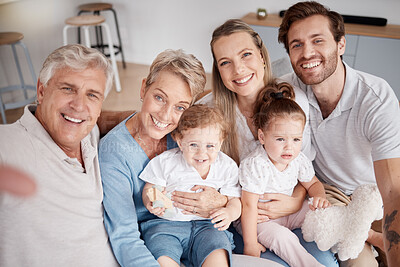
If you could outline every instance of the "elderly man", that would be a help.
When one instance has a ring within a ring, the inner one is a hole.
[[[355,188],[363,184],[376,183],[382,195],[384,206],[384,214],[383,225],[384,235],[371,230],[367,242],[383,249],[383,239],[389,266],[400,266],[400,200],[400,119],[399,104],[391,87],[381,78],[352,69],[341,60],[346,44],[343,19],[339,14],[326,8],[317,2],[300,2],[290,7],[286,12],[279,30],[279,41],[284,44],[289,55],[294,73],[283,78],[305,91],[310,103],[310,121],[312,142],[317,152],[314,164],[317,177],[326,183],[327,196],[333,205],[344,205],[351,201],[351,195]],[[370,247],[368,244],[357,259],[342,262],[340,266],[378,266]]]
[[[39,75],[37,86],[37,105],[26,106],[22,117],[14,124],[0,126],[0,163],[15,167],[31,175],[36,185],[36,193],[29,198],[20,198],[10,194],[0,193],[0,266],[117,266],[103,225],[102,188],[97,153],[97,147],[99,139],[99,132],[96,122],[100,114],[105,92],[112,85],[112,69],[107,59],[98,51],[78,45],[67,45],[56,50],[48,56]]]

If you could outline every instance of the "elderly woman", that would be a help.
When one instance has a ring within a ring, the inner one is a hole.
[[[214,30],[211,42],[211,48],[214,60],[213,69],[213,91],[200,100],[201,103],[218,106],[233,129],[221,149],[238,163],[243,159],[260,144],[257,140],[257,130],[253,122],[253,109],[259,92],[269,83],[273,80],[270,61],[268,52],[259,35],[248,25],[239,19],[231,19]],[[266,202],[259,202],[259,221],[274,219],[297,212],[301,207],[305,197],[305,190],[298,184],[291,197],[280,194],[265,194],[259,198],[272,201]],[[314,243],[303,244],[306,248],[318,261],[327,266],[338,266],[332,253],[319,251]],[[302,151],[312,160],[316,154],[312,147],[307,123],[303,137],[303,144]],[[308,117],[308,101],[304,92],[295,87],[296,101]],[[260,256],[285,264],[280,258],[268,252]],[[296,230],[296,234],[301,237],[300,230]]]
[[[151,159],[165,151],[177,146],[170,134],[176,127],[181,114],[192,104],[195,97],[204,90],[205,82],[205,74],[202,64],[192,55],[185,54],[182,50],[166,50],[157,56],[150,68],[150,72],[147,77],[142,83],[140,94],[142,105],[141,111],[133,114],[124,120],[108,133],[101,141],[99,147],[99,158],[103,183],[104,197],[104,220],[114,254],[121,266],[160,266],[149,251],[140,237],[139,227],[140,223],[156,217],[147,210],[142,201],[142,191],[145,184],[138,176]],[[208,188],[201,193],[196,194],[202,199],[209,199],[198,204],[201,211],[208,215],[214,208],[224,206],[226,202],[226,197],[221,195],[214,189]]]

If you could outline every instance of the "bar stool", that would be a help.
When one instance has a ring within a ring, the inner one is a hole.
[[[82,27],[84,32],[85,40],[85,44],[87,47],[91,47],[90,37],[89,30],[90,26],[95,26],[104,27],[106,34],[111,61],[114,72],[114,79],[117,93],[121,91],[121,87],[120,82],[118,70],[115,57],[113,44],[111,39],[111,35],[109,27],[107,23],[105,23],[105,17],[98,15],[83,15],[81,16],[76,16],[68,18],[65,22],[66,24],[63,29],[63,39],[64,45],[68,44],[67,35],[67,29],[75,27]],[[106,96],[108,93],[106,91]]]
[[[79,8],[78,16],[85,12],[93,12],[94,15],[100,15],[100,12],[105,11],[112,11],[114,17],[119,44],[112,46],[116,49],[114,51],[116,56],[119,53],[121,53],[123,67],[125,70],[126,66],[123,52],[121,39],[117,17],[116,11],[113,9],[112,4],[108,3],[89,3],[87,4],[83,4],[77,7]],[[103,43],[102,32],[100,27],[96,27],[96,44],[91,46],[100,49],[104,54],[104,49],[108,45]],[[80,43],[80,31],[78,28],[78,43]],[[106,56],[110,56],[108,53]]]
[[[0,88],[0,110],[3,123],[6,124],[5,110],[19,108],[24,106],[35,101],[36,97],[36,85],[29,85],[25,84],[25,82],[18,57],[16,46],[17,44],[23,48],[25,56],[27,62],[32,76],[33,84],[37,82],[32,62],[27,48],[23,42],[21,41],[24,37],[22,33],[16,32],[0,32],[0,45],[9,45],[11,46],[20,82],[20,84],[16,85],[11,85],[4,87]],[[19,101],[6,103],[3,102],[2,94],[6,92],[15,91],[17,90],[23,90],[24,95],[24,99]],[[32,97],[28,97],[28,90],[32,90],[34,92]]]

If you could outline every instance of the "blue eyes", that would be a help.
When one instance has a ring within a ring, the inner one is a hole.
[[[164,98],[163,96],[158,95],[154,95],[155,100],[158,102],[162,105],[168,104],[167,103],[167,102]],[[174,107],[177,112],[181,112],[185,111],[187,107],[183,106],[176,106]]]
[[[244,58],[252,55],[252,53],[250,52],[246,52],[242,54],[241,57],[242,58]],[[224,61],[220,63],[219,66],[221,66],[221,67],[226,65],[231,62],[229,61]]]
[[[303,43],[297,43],[292,45],[292,49],[298,48],[303,46]],[[323,41],[323,39],[317,39],[313,41],[313,43],[318,44],[322,43]]]
[[[200,150],[201,145],[200,145],[197,143],[191,143],[189,144],[189,148],[192,152],[196,152]],[[208,144],[205,146],[207,150],[214,150],[216,146],[215,144]]]
[[[66,86],[64,87],[60,87],[59,91],[60,90],[65,94],[71,95],[80,94],[80,89],[75,89],[74,87],[70,87]],[[96,91],[94,91],[90,90],[90,91],[85,92],[87,97],[91,100],[96,100],[101,99],[101,94],[96,93]]]

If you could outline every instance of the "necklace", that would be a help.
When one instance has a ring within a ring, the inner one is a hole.
[[[151,159],[156,156],[162,153],[165,149],[163,147],[163,143],[161,139],[160,141],[157,145],[149,147],[144,141],[141,137],[139,131],[137,131],[137,137],[138,141],[142,144],[142,148],[145,152],[147,156]]]
[[[143,140],[140,135],[139,129],[137,132],[138,137],[138,141],[142,143],[145,149],[146,148],[147,149],[148,148],[147,145]]]

